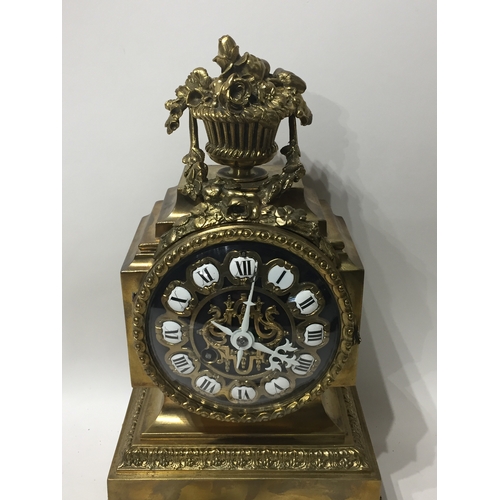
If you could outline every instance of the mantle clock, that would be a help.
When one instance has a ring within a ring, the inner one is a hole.
[[[165,106],[169,113],[166,128],[169,134],[177,130],[183,115],[189,125],[190,149],[182,161],[185,166],[178,185],[167,190],[164,200],[155,203],[150,214],[141,220],[121,271],[132,394],[108,479],[108,500],[287,500],[380,500],[380,475],[355,388],[363,286],[363,268],[344,221],[301,182],[306,170],[301,163],[296,124],[311,125],[312,114],[303,97],[307,84],[294,73],[280,68],[272,71],[268,62],[245,51],[243,55],[230,35],[220,38],[215,62],[221,67],[221,74],[213,79],[203,67],[193,70]],[[289,129],[289,142],[281,150],[284,160],[280,166],[267,164],[277,154],[276,131],[285,118]],[[202,122],[209,140],[203,152],[198,139],[198,122]],[[215,164],[205,164],[205,152]]]

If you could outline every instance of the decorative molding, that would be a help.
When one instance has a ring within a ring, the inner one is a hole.
[[[202,447],[152,447],[142,446],[129,448],[125,453],[123,463],[119,466],[119,470],[181,470],[185,471],[200,470],[246,470],[333,471],[367,471],[368,466],[358,450],[354,447],[343,446],[318,448],[282,448],[276,447],[265,449],[257,447],[244,447],[240,446],[230,447],[216,447],[212,446]]]
[[[259,446],[234,445],[218,446],[158,446],[134,445],[133,441],[147,392],[143,389],[137,400],[128,433],[122,460],[118,467],[119,471],[154,471],[233,470],[248,470],[253,471],[264,470],[299,471],[329,471],[346,472],[367,471],[371,469],[366,456],[366,446],[354,401],[349,388],[341,388],[354,443],[350,446],[340,445],[325,446],[320,448],[309,446],[294,448],[290,446],[274,446],[266,448]]]
[[[365,452],[367,448],[362,429],[360,423],[359,415],[358,415],[354,400],[352,396],[351,389],[346,387],[342,387],[341,390],[349,421],[354,442],[357,448],[364,457],[366,454]]]
[[[124,458],[131,448],[132,450],[133,444],[133,438],[136,431],[137,426],[139,418],[147,393],[147,389],[143,389],[135,405],[134,412],[132,416],[131,423],[127,436],[126,445],[126,449],[124,455]],[[118,467],[119,469],[125,464],[122,462]]]
[[[229,191],[228,196],[224,196],[220,201],[211,203],[200,203],[192,209],[191,213],[177,220],[172,228],[162,236],[155,257],[157,258],[177,241],[198,231],[225,224],[248,223],[265,226],[269,229],[276,227],[284,228],[302,236],[315,243],[321,244],[317,221],[308,221],[304,209],[297,209],[290,206],[278,207],[270,205],[262,206],[258,199],[250,199],[244,196],[239,196],[234,191]],[[328,249],[328,256],[333,259],[338,268],[339,260],[326,243],[324,250]]]

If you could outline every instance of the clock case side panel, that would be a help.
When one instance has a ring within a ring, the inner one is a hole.
[[[323,200],[319,200],[315,192],[309,188],[304,188],[304,196],[307,204],[326,228],[325,237],[336,255],[339,262],[339,272],[348,293],[354,317],[355,327],[353,343],[348,358],[332,384],[333,387],[352,386],[356,384],[358,353],[360,338],[359,334],[361,321],[364,278],[364,270],[360,258],[346,224],[343,218],[334,214],[328,203]]]
[[[154,264],[154,254],[157,244],[157,240],[154,234],[156,224],[163,202],[157,201],[150,214],[142,218],[140,222],[120,272],[126,329],[127,346],[132,387],[157,387],[146,373],[137,353],[135,346],[136,340],[134,336],[134,299],[146,274]]]

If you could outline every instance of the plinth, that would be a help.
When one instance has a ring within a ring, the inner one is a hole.
[[[379,472],[355,387],[329,388],[322,399],[286,417],[258,424],[227,424],[195,415],[170,402],[157,388],[134,388],[108,478],[108,500],[349,500],[379,500],[381,483]]]

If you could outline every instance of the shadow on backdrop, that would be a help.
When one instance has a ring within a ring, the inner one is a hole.
[[[364,305],[361,327],[361,344],[358,377],[358,389],[374,448],[380,463],[385,454],[394,453],[381,467],[383,500],[402,496],[397,482],[418,473],[422,470],[422,456],[417,467],[417,445],[428,434],[429,430],[412,387],[421,377],[416,367],[426,339],[434,327],[424,292],[428,283],[424,273],[406,259],[404,245],[397,240],[391,222],[382,215],[377,202],[364,187],[358,172],[360,165],[357,136],[347,125],[349,116],[345,109],[321,96],[308,94],[308,103],[314,114],[314,133],[308,139],[307,152],[321,151],[329,160],[325,165],[302,151],[302,158],[307,174],[304,183],[315,190],[320,198],[328,202],[336,215],[343,217],[352,235],[365,269]],[[391,303],[396,292],[390,288],[381,266],[377,261],[377,254],[390,259],[391,267],[411,295],[412,307],[420,310],[418,324],[422,333],[416,353],[414,338],[411,352],[404,341],[405,333],[399,329],[389,313],[393,307]],[[400,442],[403,446],[396,450],[388,450],[388,438],[394,426],[404,427],[410,425],[412,430],[405,436],[413,441]],[[404,412],[395,414],[393,407],[396,397],[398,408],[404,407]],[[430,456],[424,466],[432,466],[434,458]],[[389,379],[397,376],[397,386]]]

